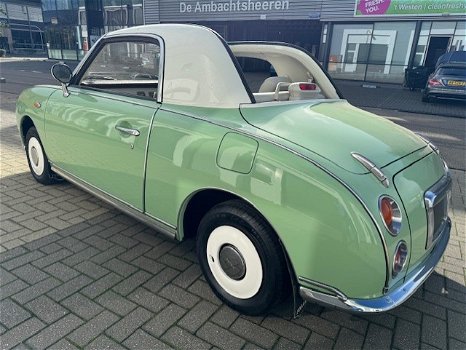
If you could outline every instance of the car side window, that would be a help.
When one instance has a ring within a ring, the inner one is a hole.
[[[90,87],[118,93],[133,94],[142,97],[156,98],[159,73],[160,51],[160,46],[152,42],[119,41],[105,44],[97,54],[80,79],[79,85],[86,87]]]

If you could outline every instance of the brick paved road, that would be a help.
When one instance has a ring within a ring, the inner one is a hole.
[[[466,349],[465,234],[465,172],[453,170],[454,186],[452,214],[455,222],[450,243],[443,259],[436,272],[410,300],[394,311],[381,315],[361,317],[308,304],[298,319],[292,319],[285,306],[264,317],[245,317],[223,305],[213,294],[202,277],[196,260],[192,240],[179,244],[168,240],[82,191],[66,183],[45,187],[36,183],[29,173],[16,128],[12,110],[14,95],[3,94],[0,131],[1,156],[0,321],[1,348],[62,349],[84,348],[95,349],[163,349],[167,348],[194,349],[309,349],[332,348]]]

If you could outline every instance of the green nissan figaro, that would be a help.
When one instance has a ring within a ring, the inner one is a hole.
[[[262,314],[285,297],[293,295],[309,301],[354,312],[369,313],[391,310],[407,300],[431,274],[449,242],[451,223],[448,214],[451,180],[448,168],[431,142],[381,117],[354,107],[343,99],[324,70],[306,51],[288,44],[260,42],[226,42],[215,32],[200,25],[159,24],[123,29],[106,34],[94,45],[74,71],[62,63],[52,66],[52,74],[62,86],[37,86],[23,91],[17,102],[17,121],[32,175],[39,182],[46,185],[65,179],[113,205],[128,214],[177,240],[195,239],[199,264],[208,283],[221,301],[246,314]],[[267,67],[263,73],[253,67]]]

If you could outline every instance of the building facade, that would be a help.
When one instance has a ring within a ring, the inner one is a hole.
[[[228,41],[258,40],[287,42],[305,48],[319,59],[334,78],[376,82],[399,83],[403,82],[405,69],[420,66],[433,66],[441,54],[453,50],[466,50],[466,1],[462,0],[166,0],[42,0],[44,19],[46,23],[50,57],[80,59],[96,39],[105,32],[134,25],[161,23],[193,23],[207,26],[215,30]],[[74,23],[60,28],[61,16],[71,19]],[[63,12],[65,2],[73,12]],[[65,33],[69,33],[70,39],[64,38]]]
[[[2,0],[0,3],[0,48],[11,54],[45,54],[44,26],[40,1]]]

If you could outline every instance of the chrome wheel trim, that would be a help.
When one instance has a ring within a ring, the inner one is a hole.
[[[248,237],[241,231],[234,227],[233,226],[220,226],[213,230],[208,238],[206,251],[209,268],[218,284],[228,293],[234,297],[240,299],[248,299],[256,295],[262,285],[263,275],[262,263],[258,253],[254,245]],[[245,276],[238,280],[232,278],[223,270],[220,259],[220,251],[226,246],[232,246],[241,256],[245,265]]]
[[[44,172],[45,162],[44,154],[40,143],[36,137],[30,137],[28,144],[28,155],[29,161],[31,165],[32,170],[37,176],[41,176]]]

